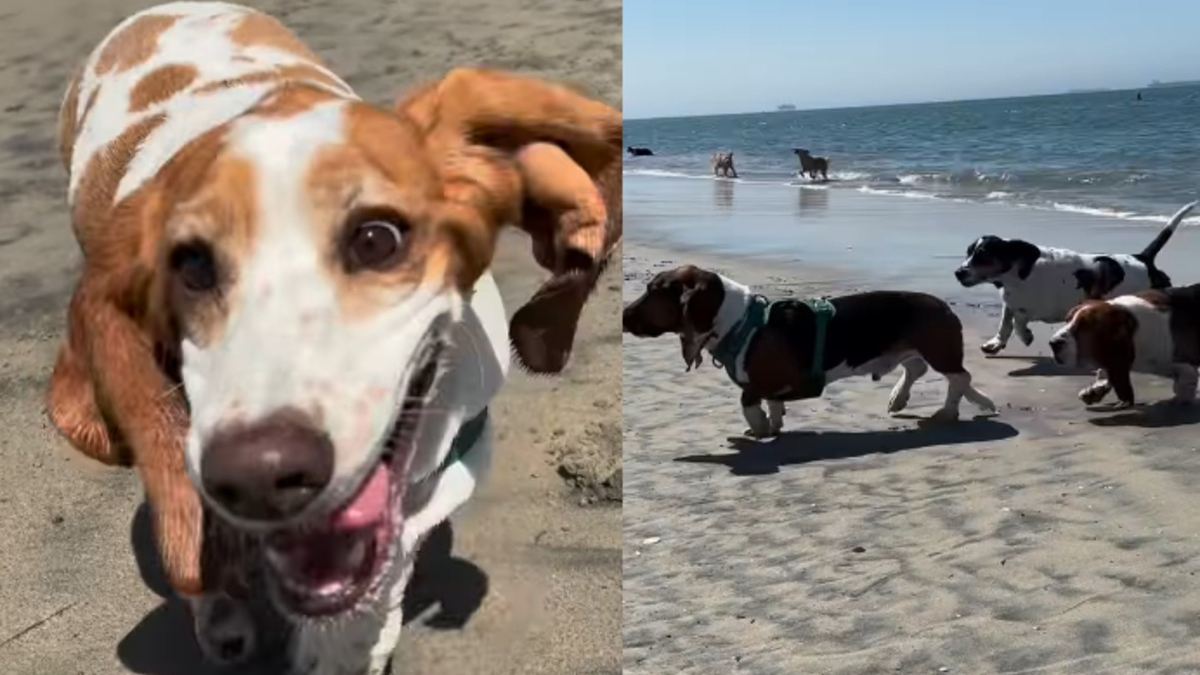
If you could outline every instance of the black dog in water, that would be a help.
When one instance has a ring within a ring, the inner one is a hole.
[[[654,154],[651,149],[643,147],[637,147],[629,146],[626,151],[632,156],[653,156]]]
[[[828,157],[810,155],[812,154],[806,149],[797,148],[792,151],[798,156],[801,168],[799,174],[802,178],[807,173],[811,179],[815,179],[819,171],[823,180],[828,180],[827,172],[829,164]]]

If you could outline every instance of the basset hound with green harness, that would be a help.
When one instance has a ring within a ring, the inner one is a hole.
[[[782,429],[786,402],[820,397],[828,384],[847,377],[870,374],[875,381],[898,367],[903,371],[887,403],[889,414],[906,408],[914,382],[932,368],[948,379],[945,402],[932,416],[938,421],[956,421],[963,397],[988,413],[996,410],[992,400],[972,386],[970,373],[963,366],[964,353],[961,321],[943,300],[924,293],[904,291],[872,291],[828,298],[772,300],[727,277],[690,264],[654,275],[642,296],[630,303],[623,311],[623,332],[648,339],[670,333],[678,334],[687,371],[702,364],[705,350],[742,391],[741,406],[752,437],[778,436]]]

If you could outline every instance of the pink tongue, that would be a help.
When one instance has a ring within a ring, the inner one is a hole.
[[[383,520],[389,501],[389,479],[387,467],[381,462],[352,501],[342,509],[332,514],[329,525],[332,530],[354,530],[371,526]]]

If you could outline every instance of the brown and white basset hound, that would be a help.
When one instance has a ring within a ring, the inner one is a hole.
[[[85,260],[48,392],[48,416],[76,449],[107,464],[136,466],[152,510],[160,555],[174,589],[192,602],[200,644],[214,661],[239,661],[254,651],[254,620],[236,593],[246,569],[262,563],[272,603],[293,627],[292,670],[317,675],[383,673],[400,634],[400,602],[421,538],[470,497],[492,454],[486,407],[506,378],[511,347],[521,365],[536,372],[557,373],[567,362],[580,312],[620,236],[621,112],[555,84],[502,72],[462,68],[417,89],[391,108],[367,104],[281,23],[257,10],[221,2],[173,2],[136,13],[117,25],[86,59],[71,82],[61,108],[59,149],[68,173],[71,222]],[[531,234],[534,258],[552,277],[509,321],[489,269],[500,228],[515,224]]]
[[[717,273],[689,265],[656,274],[649,282],[645,293],[623,309],[623,330],[635,336],[649,338],[669,333],[678,333],[687,370],[702,363],[704,350],[721,360],[732,380],[742,389],[741,406],[752,437],[768,437],[781,433],[786,402],[819,396],[827,383],[855,375],[870,375],[876,379],[900,366],[904,372],[891,393],[887,411],[898,412],[907,406],[914,382],[931,368],[947,377],[948,387],[945,403],[932,417],[940,421],[957,420],[962,397],[987,412],[995,412],[995,404],[971,384],[971,375],[965,370],[961,322],[943,300],[923,293],[900,291],[874,291],[841,296],[813,303],[796,300],[767,301],[746,286]]]
[[[1198,381],[1197,369],[1200,364],[1200,284],[1190,286],[1148,290],[1109,299],[1091,298],[1070,311],[1067,323],[1053,334],[1049,342],[1055,360],[1063,365],[1099,368],[1094,382],[1079,392],[1079,398],[1087,405],[1097,404],[1114,390],[1119,401],[1117,407],[1128,407],[1136,403],[1130,373],[1138,372],[1158,375],[1172,379],[1174,384],[1173,404],[1191,404],[1195,399]]]

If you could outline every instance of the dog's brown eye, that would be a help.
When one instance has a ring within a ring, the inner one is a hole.
[[[396,223],[383,220],[373,219],[355,225],[351,230],[346,250],[347,261],[352,269],[380,269],[388,267],[395,263],[401,251],[404,238],[404,227]]]
[[[176,246],[171,253],[169,263],[171,269],[177,278],[187,290],[197,293],[208,292],[216,288],[219,280],[213,253],[209,246],[201,242],[191,242]]]

